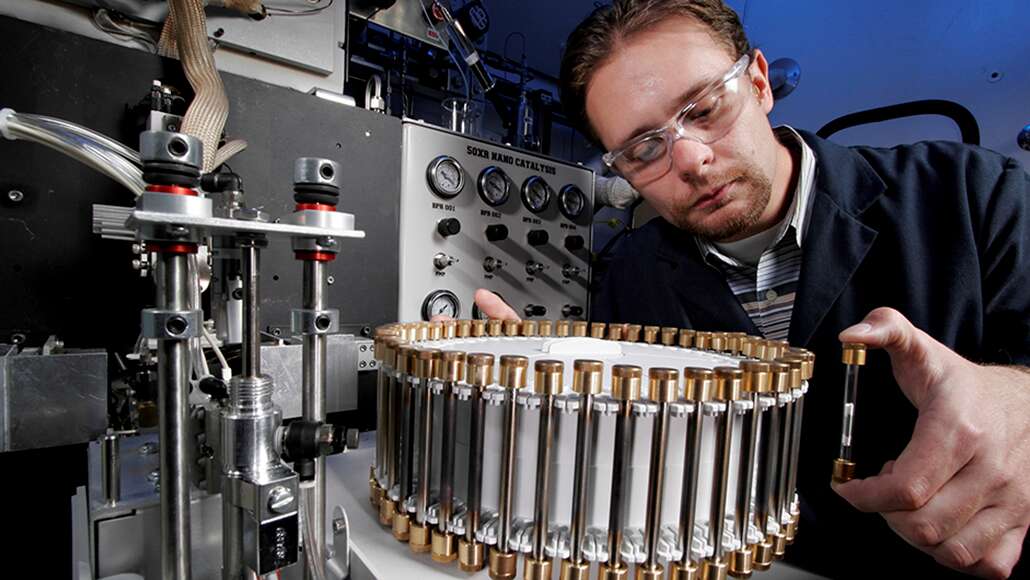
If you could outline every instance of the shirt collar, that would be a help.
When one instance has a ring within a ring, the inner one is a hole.
[[[793,231],[798,248],[802,247],[811,208],[809,200],[814,186],[816,161],[814,152],[795,129],[785,124],[774,128],[775,136],[788,147],[793,146],[800,148],[801,159],[797,182],[787,214],[784,219],[772,227],[782,230],[772,240],[766,249],[767,250],[777,245],[787,233]],[[716,245],[695,235],[694,237],[703,257],[706,261],[710,255],[728,264],[739,267],[746,265],[721,251]]]

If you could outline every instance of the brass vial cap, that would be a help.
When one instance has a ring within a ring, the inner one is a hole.
[[[803,380],[809,380],[812,378],[814,371],[815,355],[810,351],[805,349],[791,347],[787,352],[793,356],[801,357],[804,362],[803,369]]]
[[[563,362],[555,360],[537,360],[534,365],[534,392],[543,395],[553,395],[560,394],[563,389],[563,370],[564,366]]]
[[[740,365],[741,370],[745,372],[743,387],[746,392],[753,393],[768,393],[771,389],[771,369],[768,363],[764,362],[750,361],[743,361]]]
[[[661,334],[660,343],[666,346],[670,346],[674,345],[678,331],[678,328],[674,327],[663,327],[660,332]]]
[[[858,343],[844,343],[842,349],[842,363],[848,365],[856,365],[861,366],[865,365],[866,359],[866,345]]]
[[[430,326],[429,322],[419,322],[417,328],[417,341],[425,341],[429,339],[430,333]]]
[[[442,352],[437,349],[426,348],[416,350],[414,355],[416,362],[414,374],[420,378],[431,378],[435,376],[435,372],[442,358]]]
[[[788,545],[793,543],[796,537],[797,533],[798,524],[796,519],[792,518],[792,520],[786,525],[785,530],[785,534]]]
[[[648,398],[656,402],[663,403],[673,402],[677,399],[679,380],[679,373],[676,369],[666,368],[652,368],[648,370],[649,386],[649,391]]]
[[[641,391],[642,377],[642,368],[634,365],[613,365],[612,370],[611,393],[613,398],[620,400],[629,401],[639,399]]]
[[[838,458],[834,460],[832,474],[832,481],[835,483],[844,483],[854,479],[856,465],[854,462],[846,460],[842,458]]]
[[[489,570],[489,576],[495,580],[510,580],[516,577],[517,566],[517,554],[514,552],[501,552],[496,547],[491,547],[488,554]]]
[[[599,565],[598,580],[626,580],[628,577],[629,569],[626,565],[621,563],[616,566],[610,566],[607,562]]]
[[[457,323],[457,338],[466,338],[471,336],[471,330],[473,322],[469,320],[459,320]]]
[[[624,340],[631,342],[638,342],[640,339],[640,335],[642,328],[640,325],[630,324],[625,327],[624,332]]]
[[[597,338],[599,339],[604,338],[605,329],[606,327],[605,323],[601,322],[595,322],[590,324],[590,336],[593,338]]]
[[[765,539],[763,541],[753,546],[753,566],[755,570],[764,571],[769,569],[773,560],[772,542]]]
[[[468,383],[477,387],[485,387],[491,385],[493,381],[494,355],[485,353],[469,353],[466,359],[467,363],[466,374]]]
[[[589,580],[590,563],[585,561],[580,563],[576,563],[570,560],[562,560],[560,570],[560,580]],[[548,575],[547,580],[550,580]]]
[[[745,548],[732,552],[729,559],[729,575],[738,578],[746,578],[751,576],[754,570],[753,563],[753,554],[749,546]]]
[[[696,332],[692,329],[680,329],[678,337],[678,346],[685,348],[689,348],[693,346]]]
[[[456,539],[454,535],[448,532],[444,532],[434,529],[432,532],[432,560],[439,563],[449,563],[455,561],[458,556]]]
[[[409,344],[401,344],[396,348],[395,367],[398,372],[405,374],[411,374],[414,353],[416,348]]]
[[[539,336],[546,337],[552,336],[553,328],[553,322],[549,320],[539,321],[539,326],[538,330]]]
[[[526,337],[530,337],[537,336],[537,322],[533,321],[522,321],[520,328],[520,335]]]
[[[714,395],[714,374],[712,370],[696,367],[686,367],[684,370],[684,398],[693,401],[700,402],[704,402],[712,400]]]
[[[649,565],[645,564],[641,564],[636,567],[635,576],[635,580],[661,580],[664,576],[664,567],[660,564]]]
[[[443,323],[439,321],[434,322],[429,322],[429,339],[433,341],[440,340],[443,336]]]
[[[738,400],[742,398],[744,373],[741,369],[734,367],[715,367],[714,371],[716,379],[716,398],[725,401]]]
[[[710,343],[710,350],[714,351],[721,352],[725,349],[726,341],[726,337],[724,333],[718,332],[713,332]]]
[[[781,362],[771,361],[769,363],[771,375],[771,392],[784,393],[788,391],[790,387],[790,367],[786,364]]]
[[[504,336],[509,337],[513,337],[519,335],[519,328],[520,324],[519,321],[513,320],[504,320],[502,323],[502,332]]]
[[[466,353],[459,351],[444,351],[442,354],[442,361],[437,367],[437,371],[434,378],[444,381],[455,382],[462,382],[465,378]]]
[[[800,357],[785,355],[776,360],[777,362],[781,362],[789,366],[789,384],[791,389],[800,389],[803,380],[804,362]]]
[[[716,561],[713,559],[709,559],[702,563],[700,576],[702,580],[724,580],[727,578],[728,568],[726,562]]]
[[[494,337],[501,336],[502,332],[502,321],[498,319],[491,319],[487,321],[487,332],[489,336]]]
[[[571,325],[570,321],[566,320],[556,321],[556,336],[561,337],[566,337],[570,336],[570,331]]]
[[[487,335],[486,325],[487,327],[487,320],[471,320],[471,337],[481,337]]]
[[[388,526],[392,526],[393,520],[396,513],[396,505],[394,501],[387,496],[384,495],[379,505],[379,521],[381,525]]]
[[[424,523],[412,523],[410,527],[409,540],[409,546],[412,551],[416,553],[426,553],[430,551],[432,547],[431,530],[428,524]]]
[[[410,518],[408,514],[400,512],[397,512],[394,517],[392,524],[392,533],[395,539],[402,542],[408,542],[410,534]]]
[[[588,323],[585,321],[576,321],[572,323],[572,335],[576,337],[583,337],[587,336],[588,327]]]
[[[694,347],[700,350],[706,350],[710,349],[711,343],[712,333],[705,331],[696,331],[694,339]]]
[[[773,538],[773,554],[775,559],[782,559],[785,554],[787,542],[785,533],[781,531],[781,532],[775,534]]]
[[[766,341],[759,337],[751,336],[749,340],[751,350],[750,355],[753,358],[760,360],[766,360]]]
[[[697,580],[699,573],[696,563],[689,561],[685,564],[678,562],[673,562],[670,566],[670,580]]]
[[[500,373],[499,382],[502,387],[510,389],[520,389],[526,387],[526,377],[528,366],[528,358],[517,355],[502,355],[500,359]]]
[[[643,341],[648,344],[654,344],[657,340],[658,333],[660,329],[658,326],[644,326],[643,330],[644,332]]]
[[[580,394],[588,394],[595,395],[601,392],[602,388],[604,365],[601,361],[580,359],[574,361],[574,374],[573,391]]]
[[[611,324],[608,328],[608,334],[607,339],[615,341],[621,341],[623,337],[624,331],[623,325],[615,324]]]
[[[456,337],[458,332],[458,320],[448,320],[443,322],[443,337],[446,339],[452,339]]]
[[[551,580],[552,562],[548,559],[537,560],[531,556],[527,555],[524,562],[524,580]]]
[[[459,568],[465,572],[475,572],[485,568],[485,548],[484,544],[474,541],[470,542],[464,538],[460,538],[458,542],[458,556]]]

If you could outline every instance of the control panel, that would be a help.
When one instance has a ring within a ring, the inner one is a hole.
[[[404,321],[427,320],[438,313],[457,318],[485,317],[472,302],[475,290],[481,287],[499,294],[522,318],[583,319],[587,312],[591,224],[593,215],[593,172],[581,166],[488,142],[414,121],[403,122],[403,152],[400,227],[400,279],[399,318]]]

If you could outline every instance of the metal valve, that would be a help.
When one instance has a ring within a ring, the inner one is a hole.
[[[537,276],[545,270],[548,267],[542,263],[530,260],[532,261],[527,262],[525,269],[528,276]]]
[[[483,266],[484,270],[488,273],[492,273],[502,269],[504,265],[504,262],[498,259],[489,256],[483,260]]]
[[[580,276],[583,271],[583,269],[579,267],[575,267],[570,264],[565,264],[562,269],[562,275],[566,278],[575,278]]]
[[[443,253],[437,253],[433,259],[433,263],[436,269],[443,270],[450,266],[454,265],[455,263],[459,262],[459,259]]]

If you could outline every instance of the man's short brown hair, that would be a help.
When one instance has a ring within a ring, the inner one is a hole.
[[[737,60],[751,49],[738,15],[721,0],[614,0],[612,4],[595,9],[569,36],[561,63],[560,80],[560,96],[563,107],[572,122],[591,139],[599,141],[586,115],[586,89],[594,73],[611,55],[621,41],[670,17],[686,16],[694,19],[706,27],[714,39],[724,45]]]

